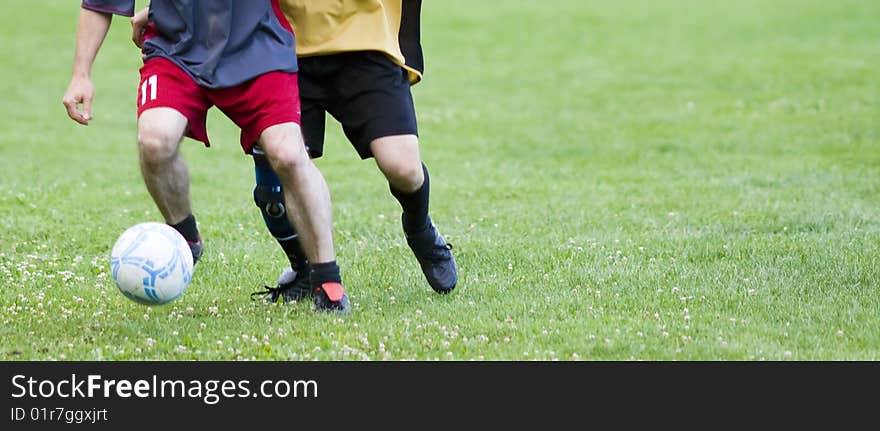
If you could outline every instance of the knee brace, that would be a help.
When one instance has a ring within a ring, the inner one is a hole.
[[[271,234],[278,240],[285,240],[295,238],[296,233],[287,217],[282,186],[277,176],[271,168],[263,153],[258,148],[254,148],[253,155],[255,166],[256,185],[253,194],[255,203],[262,213],[264,221]]]

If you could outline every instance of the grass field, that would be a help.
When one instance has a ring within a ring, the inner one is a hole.
[[[252,302],[247,294],[274,280],[286,262],[252,204],[253,166],[238,146],[238,130],[216,111],[209,119],[210,151],[187,139],[183,150],[191,170],[194,205],[207,249],[188,292],[168,306],[145,308],[122,297],[108,276],[110,247],[122,230],[138,222],[162,220],[141,182],[135,146],[135,91],[139,58],[130,41],[127,20],[117,18],[93,70],[97,91],[92,125],[82,128],[66,118],[60,99],[68,82],[78,2],[57,0],[5,4],[0,39],[8,54],[0,58],[0,131],[0,360],[237,359],[350,360],[880,360],[880,24],[880,2],[865,0],[666,0],[428,1],[423,9],[423,41],[429,73],[415,89],[424,158],[432,173],[432,216],[455,248],[461,283],[452,295],[438,296],[429,289],[401,236],[398,206],[373,162],[360,162],[335,124],[329,128],[327,155],[318,162],[332,190],[338,256],[354,308],[347,318],[315,314],[310,304],[268,305]]]

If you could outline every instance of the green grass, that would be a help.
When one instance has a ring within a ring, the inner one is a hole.
[[[194,205],[206,243],[206,254],[187,293],[168,306],[145,308],[121,296],[108,276],[109,251],[118,234],[136,222],[161,220],[139,176],[134,139],[138,54],[132,49],[125,20],[116,20],[95,67],[95,122],[83,128],[66,119],[60,100],[68,80],[78,2],[57,1],[8,4],[0,26],[0,42],[15,49],[0,60],[0,92],[6,97],[0,111],[0,360],[44,359],[543,360],[880,360],[880,35],[880,2],[865,0],[746,0],[738,2],[685,0],[425,2],[422,30],[429,73],[415,89],[424,158],[432,173],[432,216],[455,248],[461,282],[453,295],[438,296],[429,289],[401,237],[398,208],[373,162],[360,162],[335,125],[329,128],[327,155],[318,162],[332,190],[338,256],[355,310],[346,318],[315,314],[310,305],[268,306],[250,301],[247,294],[274,280],[285,262],[251,202],[252,164],[240,151],[236,127],[215,112],[209,120],[212,149],[187,140],[183,150],[191,170]]]

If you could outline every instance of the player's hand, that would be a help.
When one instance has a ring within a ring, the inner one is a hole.
[[[132,41],[138,48],[142,48],[144,40],[144,33],[148,23],[148,8],[144,8],[133,16],[131,19],[132,31]]]
[[[67,110],[68,116],[73,120],[83,125],[87,125],[92,118],[91,113],[91,107],[94,94],[94,88],[91,80],[87,77],[73,77],[62,100],[62,101]],[[78,109],[82,104],[82,110]]]

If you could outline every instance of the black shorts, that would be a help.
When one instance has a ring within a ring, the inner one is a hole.
[[[379,51],[359,51],[329,55],[299,58],[299,84],[301,103],[301,121],[304,138],[310,154],[315,159],[323,154],[325,127],[325,113],[329,112],[341,124],[345,134],[362,159],[371,158],[370,142],[378,138],[396,135],[417,135],[418,131],[408,72]]]

